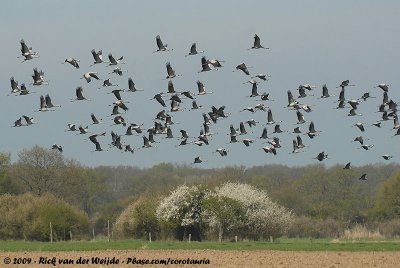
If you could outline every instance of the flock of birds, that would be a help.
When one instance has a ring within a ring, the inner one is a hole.
[[[160,105],[162,110],[156,113],[153,121],[146,127],[141,123],[128,122],[124,117],[129,108],[129,101],[125,101],[125,93],[133,93],[145,90],[137,88],[132,78],[128,78],[126,90],[112,83],[110,78],[105,79],[99,88],[110,88],[109,93],[115,97],[110,114],[115,125],[120,125],[124,127],[124,134],[117,134],[115,130],[110,131],[111,140],[108,147],[104,146],[104,138],[109,131],[95,133],[89,132],[89,127],[68,122],[66,131],[79,133],[94,145],[93,152],[100,151],[107,151],[113,148],[126,152],[133,153],[138,150],[153,147],[162,140],[155,141],[157,136],[161,136],[167,139],[177,139],[176,147],[189,145],[206,146],[212,143],[213,136],[219,134],[210,129],[221,120],[230,117],[231,113],[227,112],[225,105],[219,107],[211,106],[207,112],[205,105],[196,103],[203,95],[212,94],[199,79],[197,83],[197,92],[175,90],[173,79],[178,76],[170,62],[166,62],[166,69],[167,91],[155,94],[151,100],[157,101]],[[280,129],[282,121],[274,120],[272,109],[268,107],[268,102],[273,101],[268,92],[260,93],[258,89],[259,84],[269,80],[271,76],[267,74],[250,75],[249,67],[243,62],[231,71],[241,71],[248,81],[242,83],[251,85],[251,93],[246,97],[257,99],[255,106],[243,107],[240,112],[248,113],[265,112],[266,116],[265,124],[252,119],[240,122],[238,129],[233,124],[221,135],[228,135],[227,144],[242,143],[248,148],[257,138],[265,141],[266,146],[258,148],[268,154],[277,155],[282,145],[279,137],[280,133],[289,131]],[[297,87],[298,95],[296,99],[290,89],[287,93],[287,103],[283,108],[295,111],[297,119],[297,126],[293,128],[292,153],[296,154],[304,152],[305,148],[301,134],[305,134],[311,140],[322,134],[313,121],[308,122],[304,115],[314,111],[312,106],[304,103],[309,95],[314,97],[316,85],[304,84]],[[388,97],[390,84],[382,83],[374,86],[382,90],[383,98],[378,110],[381,116],[371,125],[380,129],[382,122],[393,121],[394,136],[400,135],[400,125],[397,113],[397,103]],[[179,129],[180,134],[176,136],[176,126],[183,126],[174,122],[172,114],[189,110],[181,104],[187,101],[192,103],[190,110],[203,109],[202,116],[202,125],[198,136],[192,136],[183,128]],[[362,116],[358,112],[358,107],[373,97],[367,92],[357,99],[349,99],[345,97],[346,88],[356,86],[348,80],[344,80],[336,85],[340,90],[337,100],[337,109],[349,109],[347,116]],[[126,71],[120,67],[125,63],[122,56],[117,59],[109,52],[108,61],[104,60],[102,51],[93,49],[91,53],[94,61],[90,67],[105,65],[115,68],[108,74],[123,76]],[[209,59],[202,55],[201,60],[201,68],[198,73],[213,71],[223,68],[224,61],[219,59]],[[40,96],[40,105],[37,112],[46,112],[55,111],[62,106],[54,104],[49,94]],[[358,128],[361,135],[354,138],[354,142],[358,142],[362,150],[370,150],[374,145],[365,143],[368,139],[363,137],[365,130],[365,123],[359,122],[353,125]],[[11,95],[27,95],[32,93],[24,83],[20,85],[15,78],[11,77]],[[21,40],[21,55],[23,62],[39,58],[39,54]],[[41,86],[50,84],[43,71],[33,68],[33,86]],[[31,126],[37,123],[32,116],[23,115],[15,120],[13,127]],[[85,79],[86,83],[92,83],[96,80],[101,80],[97,71],[88,71],[81,75],[81,79]],[[167,53],[172,50],[156,35],[156,50],[152,53]],[[70,100],[71,102],[84,101],[89,101],[85,94],[82,86],[78,86],[75,92],[76,98]],[[259,124],[264,124],[259,136],[251,138],[247,137],[248,132],[245,128],[252,128]],[[127,142],[125,136],[141,136],[143,141],[142,146],[133,146]],[[270,48],[262,46],[259,36],[255,34],[253,45],[247,49],[261,50]],[[329,92],[328,88],[325,83],[321,88],[320,99],[335,98]],[[72,68],[80,69],[80,60],[71,57],[62,62],[70,64]],[[225,158],[229,153],[229,149],[217,146],[214,152]],[[196,43],[193,43],[186,57],[205,53],[197,50]],[[103,124],[102,120],[93,113],[90,115],[93,125]],[[314,158],[319,161],[323,161],[328,158],[328,154],[322,151]],[[208,161],[197,155],[192,163],[196,164]],[[50,148],[62,152],[64,147],[59,144],[54,144]],[[308,131],[303,133],[299,126],[308,125]],[[382,158],[389,161],[393,156],[385,153]],[[350,161],[342,168],[350,170]],[[362,174],[359,180],[366,180],[366,174]],[[273,137],[271,137],[270,128],[272,128]]]

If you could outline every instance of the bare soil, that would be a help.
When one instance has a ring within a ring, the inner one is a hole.
[[[0,267],[28,267],[32,268],[41,267],[249,267],[253,268],[258,267],[327,267],[331,268],[338,267],[400,267],[400,252],[310,252],[276,251],[263,250],[255,251],[243,251],[193,250],[111,250],[109,251],[75,252],[0,252]],[[160,264],[137,264],[140,259],[143,263],[147,260],[152,261],[162,260],[166,260],[170,259],[170,264],[166,265]],[[182,264],[185,262],[196,260],[209,260],[209,264]],[[92,259],[97,257],[104,262],[101,264],[94,264]],[[19,262],[27,261],[31,259],[31,264],[16,264]],[[70,261],[72,264],[59,264],[60,261]],[[87,264],[79,264],[78,259],[85,261],[87,260]],[[171,264],[171,261],[181,261],[181,264]],[[6,265],[7,260],[11,260],[11,264]],[[52,264],[53,258],[56,262]],[[118,264],[111,263],[118,261]],[[132,263],[136,260],[136,264]]]

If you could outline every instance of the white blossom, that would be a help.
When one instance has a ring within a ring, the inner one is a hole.
[[[293,220],[293,213],[286,208],[272,201],[268,196],[266,192],[247,184],[233,183],[229,182],[217,187],[212,191],[205,190],[195,186],[190,187],[183,185],[172,191],[170,195],[163,199],[157,209],[157,217],[161,220],[172,223],[183,227],[206,223],[211,229],[219,229],[221,236],[223,230],[228,231],[235,228],[239,228],[245,231],[247,236],[261,238],[271,236],[280,236],[289,227]],[[210,198],[217,198],[217,207],[210,206],[206,209],[203,204]],[[235,203],[228,201],[233,199]],[[229,217],[240,217],[230,219]],[[241,213],[238,213],[238,206]]]
[[[161,220],[178,223],[181,226],[189,226],[201,222],[201,214],[202,212],[201,201],[208,196],[208,192],[200,189],[196,186],[191,186],[190,189],[187,185],[182,185],[174,190],[169,196],[162,200],[156,211],[157,217]]]
[[[279,235],[289,227],[293,220],[293,213],[286,208],[274,202],[268,197],[267,193],[252,186],[247,184],[233,183],[229,182],[224,184],[216,189],[217,195],[234,199],[242,203],[246,212],[246,226],[248,231],[259,235]]]

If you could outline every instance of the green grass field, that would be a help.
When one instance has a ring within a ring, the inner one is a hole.
[[[273,243],[267,242],[226,242],[222,243],[206,241],[204,242],[197,242],[161,241],[154,241],[151,243],[141,240],[103,241],[90,241],[56,242],[52,243],[46,242],[5,241],[0,241],[0,251],[6,252],[29,251],[85,251],[108,250],[131,250],[146,249],[150,250],[201,249],[224,250],[271,250],[294,251],[381,251],[400,251],[400,241],[360,241],[352,242],[334,241],[330,239],[316,239],[312,240],[306,239],[280,239]]]

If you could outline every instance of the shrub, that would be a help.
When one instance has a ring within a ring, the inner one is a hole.
[[[2,216],[0,220],[0,239],[20,239],[46,241],[50,240],[50,222],[52,223],[53,233],[53,240],[69,239],[69,232],[71,231],[74,237],[78,239],[84,238],[88,232],[88,227],[89,223],[87,215],[83,212],[49,194],[38,197],[26,192],[26,194],[16,196],[8,195],[4,195],[0,196],[0,212]]]
[[[341,236],[348,225],[348,223],[334,219],[329,218],[327,219],[316,219],[303,216],[301,217],[296,217],[287,232],[287,236],[293,238],[293,237],[302,238],[337,238]]]
[[[117,219],[113,229],[114,234],[116,238],[138,238],[147,239],[150,232],[152,236],[152,239],[156,239],[159,237],[160,229],[160,225],[158,220],[156,216],[157,200],[150,197],[145,197],[143,196],[128,206],[121,214]]]
[[[384,238],[382,234],[379,231],[379,229],[371,230],[366,227],[362,225],[357,224],[351,228],[346,229],[343,234],[340,238],[347,240],[360,240],[371,239],[375,240]]]
[[[379,222],[377,225],[377,227],[381,234],[387,238],[396,238],[400,237],[400,218],[398,218],[396,219],[388,220],[384,222]]]

